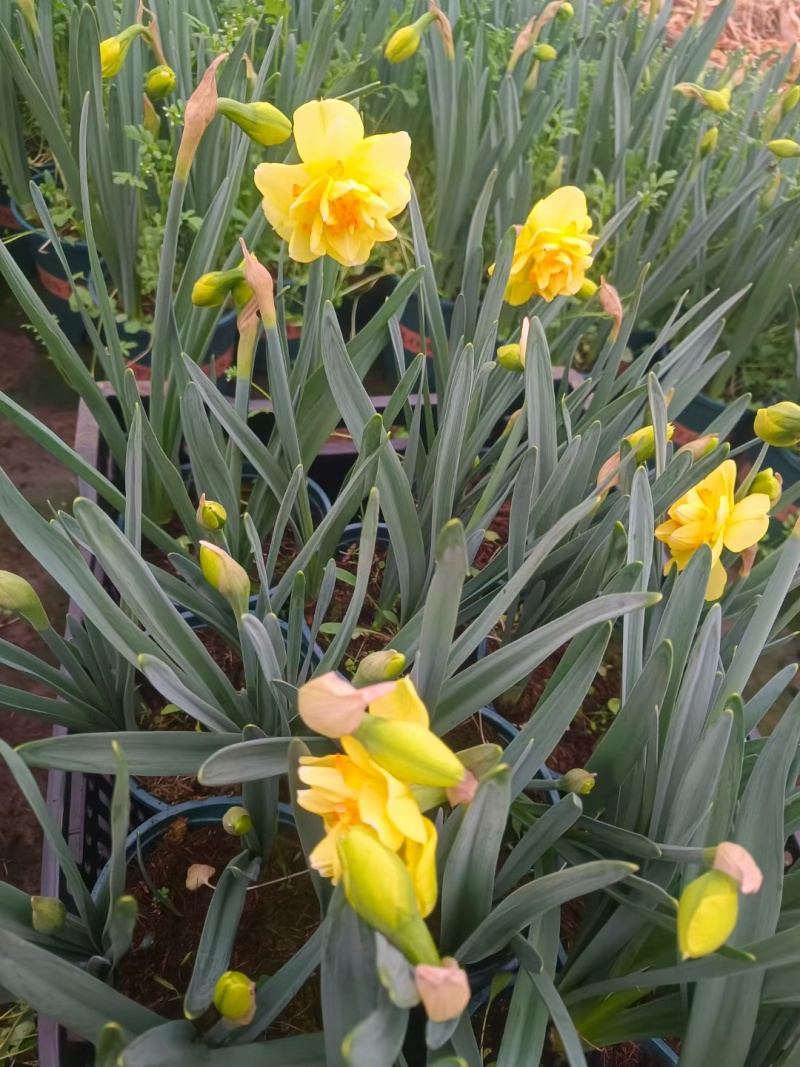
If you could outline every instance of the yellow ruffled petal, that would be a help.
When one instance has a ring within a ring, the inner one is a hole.
[[[551,229],[560,230],[570,222],[584,220],[588,215],[586,198],[581,190],[573,186],[565,186],[557,189],[547,197],[535,204],[528,217],[526,222],[536,229]]]
[[[322,100],[309,102],[296,109],[293,118],[294,137],[298,153],[303,162],[315,164],[346,160],[364,137],[363,123],[357,109],[350,103],[340,100]]]
[[[429,724],[429,717],[424,704],[417,693],[412,681],[408,677],[399,680],[393,691],[372,702],[369,707],[370,714],[383,718],[412,723],[427,728]]]
[[[410,163],[411,141],[406,132],[369,136],[355,147],[348,161],[348,173],[374,190],[387,206],[387,217],[393,217],[406,207],[410,199],[410,186],[405,174]]]
[[[755,493],[747,496],[733,507],[724,529],[724,543],[726,548],[734,552],[741,552],[757,543],[766,534],[769,524],[768,514],[770,509],[770,500],[766,494]]]
[[[423,918],[427,917],[433,910],[436,904],[438,893],[436,866],[437,832],[431,820],[423,819],[426,840],[422,844],[409,840],[404,848],[404,858],[413,882],[417,905]]]
[[[337,842],[341,833],[336,827],[329,831],[315,847],[309,857],[309,862],[312,869],[318,871],[321,876],[331,879],[336,883],[341,873],[341,867],[337,850]]]
[[[727,573],[725,567],[718,558],[711,568],[711,570],[705,595],[706,602],[716,601],[723,595],[727,581]]]
[[[389,817],[387,809],[388,790],[385,782],[375,779],[365,784],[359,795],[358,801],[359,815],[363,823],[370,827],[374,830],[382,844],[394,851],[398,851],[404,842],[404,835],[394,824]]]

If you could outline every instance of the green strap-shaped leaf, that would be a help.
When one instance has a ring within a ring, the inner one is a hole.
[[[212,1004],[216,982],[228,968],[235,938],[237,934],[248,887],[258,875],[261,865],[258,858],[242,852],[231,860],[217,880],[194,957],[192,975],[184,999],[184,1013],[189,1020],[200,1017]]]
[[[515,891],[497,906],[456,952],[458,959],[465,964],[483,960],[509,943],[513,936],[544,912],[556,907],[577,896],[582,896],[621,881],[637,870],[636,865],[615,861],[597,861],[541,877]]]
[[[242,742],[240,733],[213,733],[188,731],[181,731],[88,733],[79,735],[63,735],[31,742],[19,746],[17,752],[28,766],[107,775],[115,772],[117,768],[113,745],[117,744],[124,755],[129,773],[141,776],[187,775],[196,776],[201,766],[210,756],[224,748]]]
[[[408,1023],[408,1009],[402,1009],[394,1005],[385,989],[381,985],[378,995],[378,1004],[374,1011],[351,1031],[344,1039],[342,1050],[345,1063],[350,1067],[374,1067],[379,1063],[393,1064],[402,1049]]]
[[[515,936],[512,942],[512,946],[520,961],[520,965],[525,971],[545,1005],[554,1025],[558,1031],[567,1061],[570,1067],[586,1067],[586,1060],[582,1050],[581,1040],[569,1013],[555,987],[552,977],[546,973],[542,958],[530,944],[520,936]]]
[[[568,794],[538,818],[531,825],[522,835],[507,858],[496,878],[494,889],[494,900],[501,900],[546,852],[576,821],[582,813],[582,804],[580,799],[572,794]]]
[[[510,801],[510,771],[507,766],[491,771],[481,782],[474,798],[467,808],[449,852],[443,875],[441,899],[441,949],[444,954],[450,953],[483,922],[491,908],[497,861],[508,816]]]

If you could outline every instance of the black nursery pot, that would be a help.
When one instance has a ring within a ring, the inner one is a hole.
[[[84,323],[79,310],[73,310],[70,303],[72,293],[69,279],[45,231],[32,225],[25,219],[12,199],[10,203],[10,209],[20,229],[25,232],[32,248],[34,269],[46,294],[45,302],[56,317],[62,330],[73,345],[80,345],[86,338]],[[71,274],[75,280],[78,288],[86,291],[88,300],[88,281],[91,267],[88,248],[84,242],[62,238],[61,245]]]
[[[6,187],[0,183],[0,241],[4,242],[13,259],[26,276],[32,274],[34,269],[34,253],[35,237],[18,220],[17,216],[12,208],[12,199]]]

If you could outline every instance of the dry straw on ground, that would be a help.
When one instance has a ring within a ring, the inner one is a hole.
[[[711,56],[711,62],[721,66],[726,63],[731,52],[742,50],[754,57],[773,50],[784,52],[800,41],[800,0],[737,0],[734,10],[717,42],[717,46]],[[704,20],[722,0],[674,0],[670,22],[670,39],[676,39],[696,15],[699,6]]]

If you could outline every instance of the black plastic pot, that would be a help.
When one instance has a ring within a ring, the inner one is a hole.
[[[12,207],[12,199],[6,187],[0,183],[0,241],[4,242],[8,250],[24,274],[29,275],[34,271],[34,249],[35,239],[19,221]]]
[[[85,329],[80,312],[72,308],[70,302],[72,294],[69,279],[45,231],[32,225],[25,219],[12,198],[10,208],[20,228],[27,234],[32,246],[34,267],[39,280],[46,293],[45,300],[49,308],[57,318],[61,329],[73,345],[80,345],[85,339]],[[62,239],[61,244],[70,271],[78,288],[86,291],[88,300],[88,281],[91,267],[87,245],[81,241]]]

